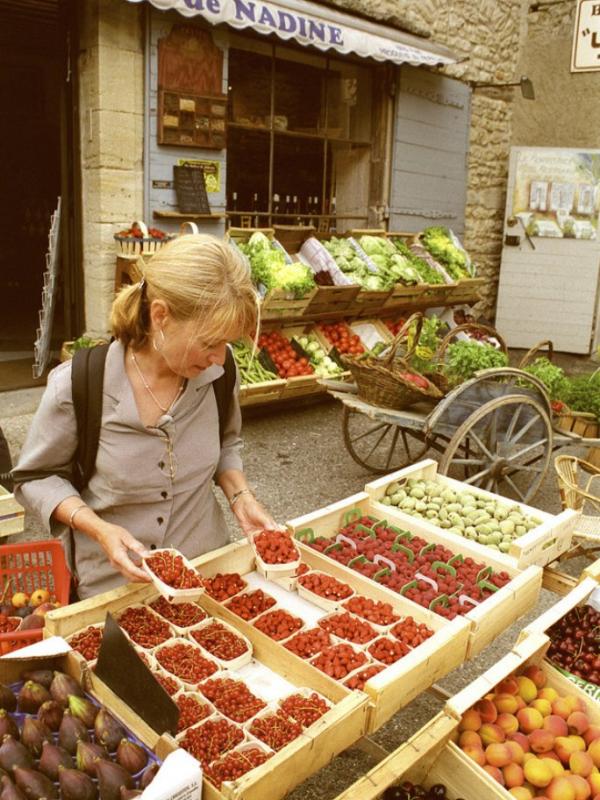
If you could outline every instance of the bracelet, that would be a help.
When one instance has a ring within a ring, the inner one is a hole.
[[[82,504],[76,507],[71,513],[69,519],[69,527],[73,529],[73,524],[75,517],[80,510],[87,508],[87,504],[83,503]]]
[[[234,505],[243,494],[249,494],[253,495],[253,491],[248,488],[245,488],[233,494],[229,502],[230,508],[233,508]]]

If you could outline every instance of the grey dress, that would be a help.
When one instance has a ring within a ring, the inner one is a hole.
[[[241,469],[241,414],[236,390],[220,447],[217,405],[212,384],[223,372],[222,366],[214,365],[187,383],[185,390],[168,414],[163,416],[155,427],[144,427],[139,417],[131,385],[125,371],[124,348],[118,341],[109,346],[105,368],[102,420],[95,473],[80,498],[106,521],[122,526],[149,548],[173,546],[190,558],[227,544],[229,537],[224,518],[213,493],[213,476],[227,469]],[[65,362],[50,373],[47,387],[31,426],[17,466],[19,470],[50,470],[68,465],[76,449],[76,427],[71,390],[71,362]],[[83,599],[126,583],[125,578],[112,568],[100,546],[84,534],[75,532],[76,566],[80,581],[79,593]],[[57,475],[22,484],[16,491],[17,500],[40,516],[49,534],[54,536],[65,535],[67,528],[52,518],[53,511],[65,498],[79,494],[69,481]]]

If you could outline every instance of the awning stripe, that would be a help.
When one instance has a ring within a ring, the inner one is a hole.
[[[249,28],[263,35],[274,34],[284,40],[292,39],[305,46],[311,46],[323,51],[333,50],[343,54],[353,53],[362,57],[399,64],[424,65],[434,66],[455,63],[458,59],[451,51],[442,46],[378,23],[364,20],[343,12],[299,0],[149,0],[159,11],[174,10],[187,17],[200,16],[213,25],[225,23],[239,30]],[[143,2],[143,0],[129,0],[129,2]]]

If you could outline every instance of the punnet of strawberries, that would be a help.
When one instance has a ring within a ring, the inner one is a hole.
[[[218,573],[211,578],[204,579],[204,584],[206,593],[219,602],[223,602],[247,588],[247,582],[237,573],[226,573],[224,574]]]

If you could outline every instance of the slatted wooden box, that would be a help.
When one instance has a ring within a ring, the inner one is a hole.
[[[594,562],[586,568],[583,572],[583,576],[593,578],[598,583],[600,583],[600,558]]]
[[[418,535],[430,543],[440,543],[457,554],[461,553],[483,562],[498,571],[505,571],[512,577],[509,582],[463,617],[470,625],[467,658],[472,658],[504,631],[516,620],[535,606],[540,592],[543,572],[540,567],[530,566],[522,570],[507,564],[505,559],[497,558],[500,554],[487,548],[484,556],[480,553],[481,548],[475,549],[470,541],[454,537],[450,540],[442,531],[430,526],[432,530],[424,530],[423,525],[415,525],[421,521],[407,516],[400,519],[388,514],[389,508],[378,503],[365,491],[288,522],[288,528],[295,533],[306,528],[312,529],[315,535],[333,538],[343,525],[346,513],[355,507],[365,515],[370,515],[380,520],[385,520],[403,529]],[[399,595],[395,592],[366,578],[390,601]],[[336,568],[349,578],[353,570],[336,563]],[[312,552],[310,548],[300,542],[303,558],[308,559],[307,551]]]
[[[578,513],[568,509],[556,516],[529,506],[523,503],[518,503],[522,510],[528,515],[541,519],[543,524],[514,540],[507,555],[476,542],[468,540],[480,557],[486,557],[491,553],[496,559],[510,567],[522,569],[533,564],[543,566],[552,562],[569,549]],[[467,540],[462,537],[431,524],[428,520],[413,517],[399,508],[385,505],[379,502],[385,495],[387,487],[392,483],[402,484],[411,478],[435,481],[456,491],[474,493],[500,502],[505,505],[513,505],[514,501],[455,480],[438,473],[436,461],[427,459],[367,484],[365,490],[376,504],[379,514],[386,514],[404,524],[411,520],[417,525],[416,529],[428,533],[442,534],[449,547],[460,545]]]
[[[10,535],[21,533],[24,529],[24,509],[15,499],[13,494],[8,492],[4,487],[0,485],[0,538]]]

